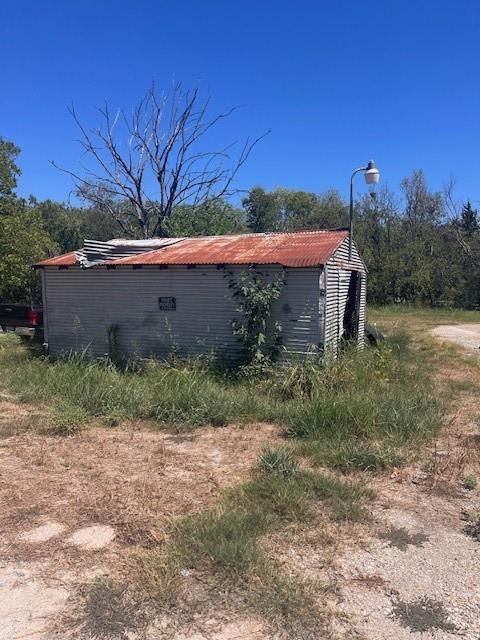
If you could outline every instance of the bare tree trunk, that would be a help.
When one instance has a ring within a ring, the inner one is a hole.
[[[230,156],[231,145],[215,151],[204,151],[203,145],[209,132],[218,124],[234,113],[235,107],[212,118],[208,117],[209,100],[200,99],[198,88],[184,92],[180,84],[175,84],[169,94],[158,94],[153,85],[128,117],[121,109],[113,117],[107,104],[100,111],[102,126],[89,132],[80,121],[73,106],[70,112],[80,132],[79,141],[89,162],[80,173],[60,168],[73,178],[77,195],[94,206],[111,214],[128,237],[147,237],[168,235],[168,221],[175,207],[182,204],[200,205],[208,201],[229,196],[238,191],[233,186],[234,179],[255,146],[268,132],[253,140],[247,139],[235,159]]]

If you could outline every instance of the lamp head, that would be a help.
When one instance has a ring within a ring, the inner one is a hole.
[[[374,161],[370,160],[367,165],[367,167],[364,173],[365,181],[368,184],[377,184],[379,181],[380,173],[376,167]]]

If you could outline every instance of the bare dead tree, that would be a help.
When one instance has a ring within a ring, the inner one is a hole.
[[[153,85],[128,117],[122,109],[112,114],[108,105],[99,110],[103,125],[90,132],[80,121],[74,108],[69,110],[81,134],[79,141],[90,164],[81,164],[82,171],[77,173],[52,164],[73,177],[76,195],[112,215],[127,236],[145,238],[168,235],[167,222],[175,207],[182,204],[200,205],[208,201],[230,196],[238,191],[233,185],[237,173],[247,160],[253,148],[269,131],[252,140],[247,138],[236,157],[230,155],[235,143],[214,151],[207,151],[203,148],[212,129],[235,112],[236,106],[212,118],[208,116],[209,99],[202,99],[197,88],[191,91],[185,91],[176,83],[168,94],[158,94]]]

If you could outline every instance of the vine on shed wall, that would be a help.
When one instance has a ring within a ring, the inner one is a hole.
[[[232,320],[233,333],[241,343],[243,347],[241,366],[245,373],[259,373],[269,366],[278,354],[282,341],[282,327],[279,321],[271,322],[271,311],[273,303],[278,299],[285,283],[283,274],[269,280],[262,274],[253,269],[243,271],[235,278],[231,277],[229,285],[233,292],[233,298],[238,302],[237,309],[241,316],[241,320]]]

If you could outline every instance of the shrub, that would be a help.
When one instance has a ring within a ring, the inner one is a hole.
[[[269,281],[260,273],[252,269],[243,271],[235,278],[230,279],[229,286],[232,290],[232,296],[237,302],[237,309],[242,319],[232,321],[233,333],[241,343],[243,351],[241,365],[245,368],[243,373],[250,377],[264,372],[278,352],[281,342],[282,328],[280,322],[271,322],[271,308],[275,300],[279,299],[284,283],[283,276],[279,276]]]

